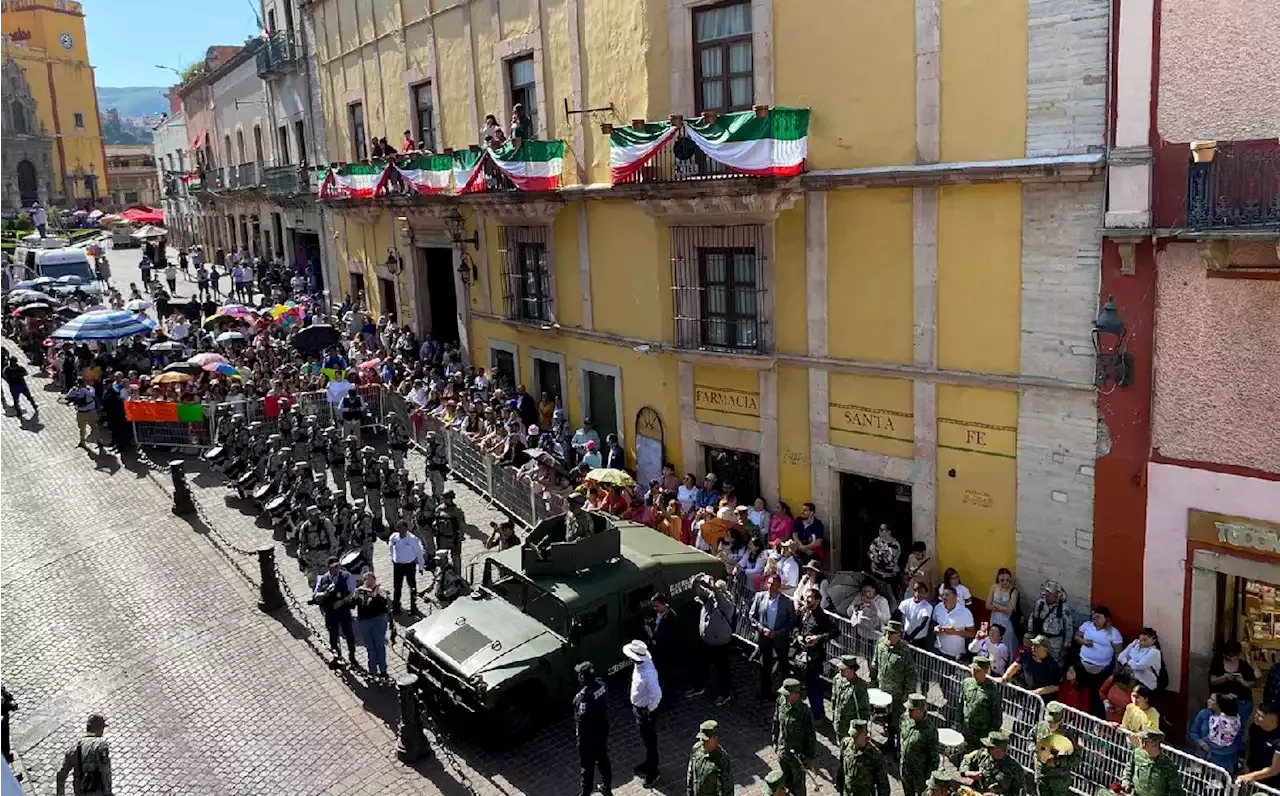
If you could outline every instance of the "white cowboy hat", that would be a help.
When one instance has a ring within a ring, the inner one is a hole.
[[[645,642],[640,640],[633,640],[624,645],[622,651],[625,656],[630,659],[637,662],[650,659],[650,654],[648,648]]]

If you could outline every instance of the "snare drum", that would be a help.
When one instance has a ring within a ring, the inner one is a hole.
[[[288,500],[288,495],[280,495],[273,498],[265,504],[265,510],[269,513],[274,513],[286,507]]]
[[[339,563],[342,568],[355,575],[360,575],[369,564],[366,560],[361,550],[357,549],[348,552],[340,557]]]
[[[202,457],[206,462],[217,463],[226,455],[226,450],[224,446],[219,445],[211,448],[202,455]]]
[[[963,735],[960,732],[950,728],[942,728],[938,730],[938,739],[942,754],[948,759],[953,761],[961,755],[965,748],[965,743]]]
[[[255,479],[255,473],[253,469],[250,469],[238,478],[236,483],[238,488],[247,488]]]
[[[263,500],[275,490],[275,483],[270,481],[255,488],[252,494],[253,500]]]
[[[887,692],[877,688],[868,688],[868,693],[869,701],[873,709],[877,712],[887,712],[893,702],[893,697]]]

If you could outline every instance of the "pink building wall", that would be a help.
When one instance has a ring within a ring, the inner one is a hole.
[[[1157,255],[1157,286],[1155,368],[1152,431],[1152,445],[1165,457],[1246,467],[1280,474],[1280,281],[1260,279],[1210,278],[1194,243],[1171,243]]]
[[[1212,139],[1226,141],[1280,137],[1280,7],[1275,0],[1163,0],[1160,27],[1158,130],[1164,140],[1175,142]]]

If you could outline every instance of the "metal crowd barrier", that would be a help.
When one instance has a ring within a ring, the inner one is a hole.
[[[444,426],[437,418],[424,417],[420,425],[423,432],[434,429],[444,439],[450,468],[454,477],[466,482],[528,527],[564,511],[563,497],[547,492],[532,482],[517,477],[513,468],[499,464],[466,436]],[[1134,746],[1128,733],[1094,716],[1067,707],[1064,721],[1068,730],[1082,745],[1073,774],[1073,790],[1090,796],[1121,781]],[[928,697],[935,721],[957,727],[961,717],[961,687],[970,672],[969,667],[916,646],[907,646],[918,676],[918,689]],[[1256,784],[1237,786],[1232,775],[1207,761],[1167,745],[1162,748],[1178,766],[1186,796],[1280,796],[1280,791]],[[1009,748],[1017,763],[1031,772],[1035,753],[1033,727],[1044,719],[1044,701],[1040,696],[1015,685],[999,682],[1005,728],[1017,741]],[[861,674],[868,679],[875,640],[862,637],[848,617],[828,611],[840,630],[829,646],[829,655],[854,654],[863,662]],[[755,634],[748,611],[756,591],[740,579],[731,585],[737,610],[734,620],[734,635],[747,646],[755,647]],[[406,412],[405,402],[387,393],[382,404],[394,413]]]
[[[136,447],[160,447],[199,452],[212,446],[212,421],[208,418],[202,422],[172,423],[133,421],[134,443]]]

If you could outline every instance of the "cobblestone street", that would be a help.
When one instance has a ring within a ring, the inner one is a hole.
[[[7,407],[0,436],[3,579],[3,678],[22,706],[13,721],[14,745],[38,794],[52,794],[62,751],[80,732],[87,712],[107,715],[119,794],[577,794],[577,762],[572,723],[561,714],[518,749],[496,751],[470,739],[431,736],[439,757],[410,769],[394,758],[397,704],[393,688],[367,685],[362,672],[334,672],[316,651],[324,646],[289,609],[266,616],[257,610],[257,561],[226,546],[254,549],[272,535],[206,474],[192,477],[207,522],[173,517],[169,498],[140,461],[94,456],[77,447],[73,414],[39,378],[31,380],[43,412],[20,423]],[[761,779],[774,762],[768,743],[769,706],[755,699],[747,662],[737,661],[735,700],[714,711],[705,697],[686,701],[677,695],[659,724],[663,777],[655,792],[682,794],[685,764],[697,723],[712,716],[720,720],[740,793],[759,793]],[[612,688],[611,747],[617,794],[650,793],[630,773],[642,750],[626,704],[624,679]],[[472,528],[463,563],[482,555],[479,529],[501,516],[464,485],[454,485]],[[276,557],[292,591],[304,596],[307,582],[281,544]],[[820,756],[809,793],[832,793],[830,750]],[[392,675],[404,673],[399,644],[391,650]],[[390,571],[384,545],[377,546],[377,570]],[[302,612],[322,630],[317,609],[304,607]],[[420,458],[409,469],[421,476]]]

